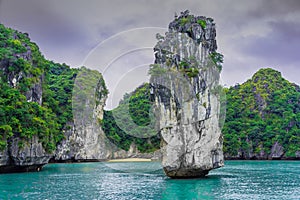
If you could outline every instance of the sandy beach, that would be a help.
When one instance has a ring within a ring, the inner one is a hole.
[[[106,162],[150,162],[151,160],[152,159],[140,158],[127,158],[123,159],[115,159],[109,160]]]

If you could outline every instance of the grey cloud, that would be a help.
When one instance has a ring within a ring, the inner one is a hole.
[[[300,8],[300,1],[298,0],[285,0],[284,2],[281,0],[274,0],[270,1],[260,0],[259,1],[255,1],[251,3],[257,2],[256,4],[255,9],[250,9],[246,7],[244,17],[246,17],[250,19],[257,19],[257,20],[268,17],[281,17],[287,14],[288,13],[294,12],[298,12]]]
[[[29,33],[47,57],[56,61],[68,63],[78,67],[90,50],[104,40],[121,31],[139,27],[151,26],[167,28],[168,24],[174,17],[174,13],[189,9],[193,14],[208,16],[214,18],[217,25],[217,35],[219,51],[225,55],[225,60],[223,74],[223,79],[228,86],[238,82],[242,82],[248,78],[260,67],[285,66],[280,68],[285,77],[299,84],[299,80],[294,74],[300,74],[298,55],[299,49],[299,20],[300,0],[274,0],[270,1],[264,0],[241,1],[233,0],[187,0],[183,1],[175,0],[168,0],[164,1],[158,0],[91,0],[87,1],[81,0],[53,0],[49,1],[43,0],[0,0],[0,22],[12,27]],[[115,42],[111,47],[118,49],[125,43]],[[136,37],[146,40],[152,40],[141,35]],[[97,63],[90,63],[93,64],[97,67]]]
[[[274,22],[270,22],[270,26],[272,31],[267,35],[263,37],[257,36],[251,36],[244,39],[238,44],[240,44],[238,48],[247,55],[262,59],[266,59],[272,64],[289,65],[299,60],[300,44],[300,23],[298,24],[279,21]]]
[[[70,51],[75,51],[71,48],[78,48],[86,47],[86,41],[88,37],[80,25],[73,21],[69,20],[51,9],[51,6],[47,6],[45,1],[30,0],[26,1],[8,0],[10,1],[2,1],[0,9],[0,21],[6,25],[21,31],[29,33],[31,39],[39,45],[43,53],[47,57],[60,62],[64,61],[64,57],[73,57],[72,54],[76,56],[76,51],[70,54]]]

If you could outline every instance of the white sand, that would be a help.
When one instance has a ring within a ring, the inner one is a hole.
[[[138,158],[128,158],[124,159],[114,159],[107,161],[110,162],[150,162],[151,160],[152,159]]]

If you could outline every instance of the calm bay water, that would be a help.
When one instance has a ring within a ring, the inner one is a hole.
[[[300,199],[300,161],[227,161],[224,167],[210,172],[207,178],[198,179],[178,180],[169,179],[165,176],[160,168],[160,164],[155,162],[151,163],[91,163],[69,164],[50,164],[44,167],[43,171],[38,173],[6,174],[0,174],[0,199],[108,199],[127,200],[137,199],[209,199]]]

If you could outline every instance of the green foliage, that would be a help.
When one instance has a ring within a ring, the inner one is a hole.
[[[45,67],[45,63],[44,65],[45,60],[36,44],[30,41],[28,35],[24,34],[12,29],[6,27],[0,24],[0,60],[10,64],[8,67],[3,69],[4,73],[8,76],[14,76],[20,73],[26,73],[18,82],[17,89],[24,93],[35,83],[39,80],[40,75],[44,73]],[[26,57],[29,54],[31,54],[32,59]],[[1,78],[6,79],[6,76]]]
[[[192,16],[187,16],[189,17],[184,17],[180,18],[180,21],[179,22],[181,26],[183,26],[187,23],[191,21]]]
[[[149,73],[148,71],[149,75],[155,76],[158,76],[166,73],[167,71],[166,69],[162,68],[160,64],[151,64],[150,66]]]
[[[222,65],[224,57],[222,54],[215,52],[213,52],[209,54],[210,57],[220,72],[222,69]]]
[[[206,21],[201,19],[200,19],[196,21],[198,22],[197,23],[204,29],[206,28]]]
[[[57,121],[61,124],[60,125],[62,129],[66,123],[73,120],[72,109],[72,95],[73,87],[76,76],[78,72],[78,69],[72,69],[68,66],[64,64],[59,64],[47,61],[47,67],[49,70],[45,75],[45,81],[43,87],[43,106],[50,108],[54,112],[57,117]]]
[[[179,62],[179,68],[182,69],[188,68],[190,64],[186,61],[183,60]]]
[[[125,150],[129,150],[130,145],[134,142],[137,146],[138,150],[142,152],[152,152],[158,149],[160,141],[157,135],[147,138],[140,138],[147,135],[154,135],[154,130],[148,127],[151,121],[149,115],[149,110],[151,106],[149,84],[143,84],[130,94],[125,94],[123,99],[120,102],[119,106],[112,111],[104,111],[104,118],[102,122],[102,126],[105,133],[108,139],[119,147]],[[121,118],[119,123],[122,123],[120,128],[116,122],[114,117],[113,112],[118,113]],[[127,109],[125,108],[129,105],[129,116],[138,127],[132,126],[128,121]],[[134,137],[133,135],[138,136],[140,137]],[[130,134],[127,133],[130,132]]]
[[[0,148],[2,150],[7,146],[7,140],[11,137],[19,137],[27,141],[27,140],[32,138],[32,136],[37,135],[47,151],[53,151],[56,147],[51,144],[55,144],[58,140],[57,136],[59,132],[59,125],[56,120],[54,115],[50,109],[45,108],[34,102],[27,102],[26,97],[17,90],[13,88],[9,87],[7,83],[3,83],[0,78],[1,91],[0,96],[0,134],[0,139],[1,143]]]
[[[150,124],[149,111],[151,107],[150,96],[150,87],[148,83],[146,83],[137,88],[130,96],[129,103],[129,109],[130,115],[133,120],[137,125],[142,126],[146,126]]]
[[[300,107],[299,103],[300,95],[300,90],[294,85],[282,78],[280,73],[272,69],[260,69],[252,78],[243,84],[232,87],[227,90],[227,102],[226,121],[223,128],[224,140],[224,153],[230,156],[236,156],[240,152],[248,153],[252,148],[256,153],[263,151],[270,154],[271,147],[277,142],[282,145],[286,156],[295,156],[295,152],[300,150],[300,117],[299,113]]]
[[[179,62],[179,66],[178,66],[181,72],[185,74],[190,78],[197,77],[199,74],[198,63],[195,57],[194,56],[190,56],[192,57],[189,57],[189,59],[185,59]]]
[[[202,28],[203,29],[205,29],[207,25],[207,24],[206,20],[202,19],[197,19],[199,20],[195,21],[196,18],[192,15],[189,15],[185,17],[181,17],[175,20],[178,21],[180,26],[184,26],[188,23],[195,23],[199,24]]]
[[[199,75],[199,69],[197,68],[192,67],[190,68],[185,69],[185,72],[189,78],[196,77]]]
[[[102,76],[99,72],[97,72],[98,76],[99,76],[97,81],[98,81],[97,85],[99,89],[97,90],[96,91],[96,95],[97,99],[101,99],[106,96],[107,96],[109,92],[105,84],[104,78]],[[96,101],[96,105],[97,105],[100,103]]]
[[[33,136],[37,136],[45,149],[49,152],[55,150],[56,144],[64,137],[62,131],[67,121],[73,120],[72,114],[71,101],[72,90],[77,71],[65,65],[56,64],[46,60],[40,52],[38,46],[31,42],[27,34],[23,34],[10,28],[7,28],[0,24],[0,62],[3,63],[0,73],[0,150],[3,150],[7,145],[10,138],[17,137],[21,139],[19,143],[20,148],[24,147]],[[25,96],[26,92],[31,89],[34,84],[41,84],[41,80],[43,89],[43,104],[41,105],[35,102],[28,102]],[[18,79],[14,84],[11,77],[18,77]]]
[[[6,125],[1,125],[0,128],[0,134],[1,132],[0,139],[0,150],[5,148],[7,145],[7,139],[11,137],[13,135],[12,132],[12,127],[10,125],[4,124]]]

